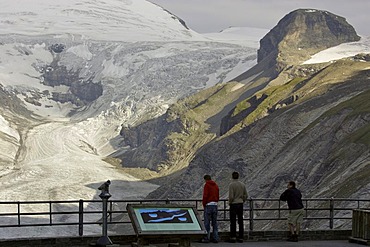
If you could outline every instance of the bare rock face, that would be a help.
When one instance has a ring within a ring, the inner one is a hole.
[[[150,194],[147,198],[201,198],[203,182],[202,176],[209,173],[219,186],[222,199],[227,197],[231,173],[236,170],[241,174],[241,178],[247,185],[250,196],[262,198],[277,198],[284,189],[287,181],[292,180],[297,181],[305,197],[361,197],[364,193],[364,188],[369,188],[369,168],[370,160],[369,151],[370,109],[368,99],[370,94],[368,54],[359,54],[353,58],[340,60],[333,63],[313,65],[300,65],[302,61],[319,51],[346,42],[356,41],[360,39],[353,28],[343,18],[324,11],[298,10],[287,15],[261,41],[261,47],[258,53],[259,64],[266,65],[251,73],[254,75],[272,69],[276,71],[264,75],[266,79],[265,84],[252,93],[246,90],[234,109],[225,114],[220,125],[220,136],[199,149],[187,168],[175,176],[169,178],[155,191]],[[277,79],[282,82],[273,84]],[[258,76],[252,83],[256,83]]]
[[[43,72],[42,76],[44,85],[52,86],[53,87],[63,85],[69,87],[68,93],[52,93],[53,100],[63,103],[67,102],[71,102],[78,106],[82,106],[92,102],[98,98],[103,94],[103,88],[101,82],[95,82],[90,78],[80,78],[79,74],[81,69],[76,69],[76,71],[68,70],[66,66],[62,65],[59,65],[60,55],[65,49],[65,44],[52,44],[49,50],[56,54],[51,64],[43,68]]]
[[[313,52],[321,50],[347,42],[358,41],[360,38],[353,27],[347,22],[345,18],[336,15],[326,11],[306,9],[298,9],[288,14],[278,22],[278,23],[260,42],[260,48],[258,51],[258,63],[273,54],[274,59],[285,64],[292,62],[300,58],[305,58]]]
[[[149,195],[150,198],[196,198],[201,196],[203,183],[201,177],[208,172],[218,184],[223,198],[227,197],[231,173],[236,170],[241,174],[241,178],[247,185],[250,196],[255,197],[277,198],[284,189],[287,181],[292,180],[298,181],[300,188],[306,197],[356,197],[361,195],[362,189],[368,187],[369,166],[370,162],[369,149],[370,110],[368,100],[370,93],[370,86],[366,79],[369,75],[369,62],[354,61],[350,60],[344,61],[339,61],[331,65],[318,74],[288,90],[291,97],[282,96],[283,102],[289,105],[279,109],[247,126],[243,126],[232,134],[229,133],[203,147],[197,154],[188,167],[176,180],[171,180]],[[346,78],[338,75],[336,71],[347,72],[346,68],[357,76]],[[260,102],[271,100],[271,95]]]

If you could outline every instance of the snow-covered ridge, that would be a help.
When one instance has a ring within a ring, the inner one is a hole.
[[[223,30],[217,33],[205,33],[204,36],[214,41],[233,43],[246,46],[251,47],[258,49],[259,47],[259,41],[270,31],[267,29],[256,28],[248,27],[230,27],[228,28]]]
[[[150,40],[154,41],[175,40],[205,40],[201,35],[183,26],[177,18],[160,7],[145,0],[102,0],[98,1],[88,0],[65,0],[61,1],[49,0],[0,0],[0,34],[15,34],[31,36],[50,35],[68,35],[79,38],[97,40],[124,41],[131,41]]]
[[[308,60],[303,63],[303,64],[307,64],[322,63],[340,59],[353,56],[362,53],[370,53],[370,37],[362,37],[360,41],[341,44],[337,46],[329,48],[314,55]]]

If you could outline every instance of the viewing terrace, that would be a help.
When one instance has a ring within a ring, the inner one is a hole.
[[[305,209],[304,221],[302,225],[302,230],[299,243],[285,242],[288,235],[286,223],[288,211],[286,203],[274,198],[251,198],[245,203],[244,222],[245,234],[244,243],[236,243],[240,246],[355,246],[359,244],[370,245],[370,240],[354,237],[353,225],[353,210],[370,210],[370,199],[330,198],[303,198]],[[0,201],[0,246],[94,246],[104,233],[104,206],[101,200],[71,200],[69,201]],[[126,208],[128,204],[143,204],[164,206],[169,205],[192,206],[203,221],[203,209],[201,199],[169,200],[107,200],[106,219],[107,234],[112,242],[112,246],[129,246],[137,241],[137,235],[134,231],[132,221]],[[234,242],[228,244],[229,218],[227,199],[221,199],[218,205],[218,217],[221,241],[216,245],[221,246],[235,246]],[[174,241],[180,247],[179,243],[175,238],[158,235],[152,239],[151,246],[166,246]],[[208,245],[196,242],[201,238],[192,237],[190,246],[199,246]],[[367,225],[368,229],[363,229],[367,233],[366,237],[370,237],[369,221]],[[213,246],[217,244],[209,243]]]

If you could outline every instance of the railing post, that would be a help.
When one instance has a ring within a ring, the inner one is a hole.
[[[330,223],[329,225],[330,229],[333,229],[334,223],[334,201],[332,197],[330,200]]]
[[[49,223],[51,227],[52,225],[52,203],[53,202],[49,201]]]
[[[81,198],[79,201],[79,236],[83,236],[83,201]]]
[[[17,205],[17,210],[18,222],[18,226],[21,226],[20,217],[20,203],[18,200]]]
[[[308,199],[304,201],[306,202],[305,205],[306,203],[305,210],[305,216],[307,219],[308,215],[308,209],[307,211],[308,207]]]
[[[223,201],[223,211],[224,219],[226,222],[227,216],[226,218],[227,208],[227,201],[225,201],[227,200]]]
[[[254,225],[254,207],[253,198],[250,198],[249,203],[250,208],[249,217],[250,215],[249,220],[249,225],[250,231],[253,231]]]
[[[113,203],[111,200],[109,203],[110,207],[109,208],[109,221],[112,222],[113,216]]]

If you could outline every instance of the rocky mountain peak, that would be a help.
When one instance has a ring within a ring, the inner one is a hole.
[[[291,12],[281,19],[278,23],[265,37],[260,40],[260,48],[258,51],[258,63],[267,58],[276,59],[278,63],[282,63],[286,65],[298,62],[321,50],[347,42],[351,42],[361,40],[354,28],[344,18],[326,11],[310,9],[299,9]]]

